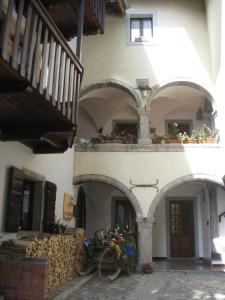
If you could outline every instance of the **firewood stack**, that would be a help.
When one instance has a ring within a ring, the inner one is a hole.
[[[20,240],[13,240],[9,242],[5,242],[5,247],[6,245],[11,248],[11,252],[14,247],[16,253],[24,254],[29,257],[47,258],[49,266],[49,289],[51,289],[59,286],[65,282],[74,279],[78,274],[77,270],[82,269],[83,260],[82,257],[83,248],[82,244],[85,234],[84,229],[77,229],[74,233],[60,234],[43,234],[39,236],[35,237],[30,237],[24,238]]]

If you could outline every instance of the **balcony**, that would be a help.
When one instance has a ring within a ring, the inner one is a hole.
[[[83,73],[83,67],[67,43],[65,38],[40,1],[9,0],[0,2],[0,117],[1,141],[19,141],[32,149],[34,153],[60,153],[65,151],[68,147],[72,145],[76,129],[77,100],[79,96],[79,91]]]
[[[76,36],[78,31],[79,1],[69,0],[65,1],[61,0],[40,0],[46,8],[49,14],[65,37],[66,39],[70,39],[75,36]],[[90,35],[104,32],[104,22],[105,4],[105,0],[85,0],[85,7],[84,26],[83,30],[85,35]]]

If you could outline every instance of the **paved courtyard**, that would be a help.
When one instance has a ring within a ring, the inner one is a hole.
[[[159,300],[163,299],[174,300],[195,300],[199,299],[203,300],[210,299],[220,300],[225,299],[225,275],[222,271],[198,270],[190,270],[186,271],[156,271],[152,274],[147,275],[143,274],[135,274],[129,277],[125,275],[113,282],[101,281],[96,274],[94,277],[69,297],[68,300],[138,300]]]

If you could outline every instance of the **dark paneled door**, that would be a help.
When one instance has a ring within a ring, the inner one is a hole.
[[[181,201],[182,200],[176,201],[171,200],[169,204],[170,224],[170,257],[193,257],[195,254],[194,247],[195,249],[194,240],[194,220],[193,201],[189,200]]]
[[[120,226],[124,231],[127,227],[129,230],[133,230],[131,231],[136,232],[136,219],[134,210],[129,200],[116,200],[115,203],[115,225],[120,225]]]

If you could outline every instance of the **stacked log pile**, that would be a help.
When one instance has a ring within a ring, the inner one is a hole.
[[[4,243],[3,247],[7,247],[13,255],[24,255],[28,257],[47,258],[49,266],[49,289],[51,289],[59,286],[65,282],[73,279],[77,277],[79,269],[82,269],[83,259],[83,247],[82,242],[84,238],[85,234],[84,229],[77,229],[74,233],[60,234],[42,234],[36,237],[30,237],[24,238],[20,240],[13,240]]]

